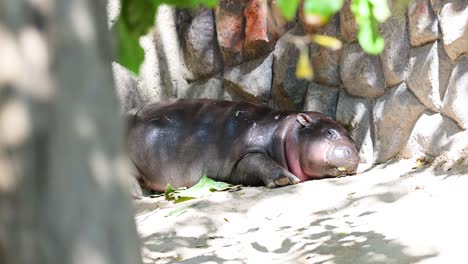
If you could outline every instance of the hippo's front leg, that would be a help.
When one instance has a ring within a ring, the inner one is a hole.
[[[263,182],[266,187],[273,188],[292,184],[296,184],[301,181],[295,176],[270,157],[262,153],[251,153],[244,156],[238,163],[231,175],[234,179],[240,180],[242,182],[258,182],[259,180]]]

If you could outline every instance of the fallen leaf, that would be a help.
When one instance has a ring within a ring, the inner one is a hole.
[[[420,159],[417,159],[416,163],[414,167],[412,167],[413,170],[419,168],[425,164],[425,161]]]
[[[349,192],[346,199],[348,200],[352,200],[353,199],[353,195],[357,192],[351,192],[350,194]]]
[[[200,198],[210,193],[210,192],[219,191],[229,190],[231,188],[236,187],[224,182],[215,181],[211,179],[206,176],[203,176],[198,183],[191,187],[187,189],[183,188],[176,189],[169,184],[167,185],[165,193],[164,192],[166,200],[171,200],[177,203],[186,201],[197,198]]]

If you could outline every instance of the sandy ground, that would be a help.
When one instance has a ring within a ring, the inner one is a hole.
[[[297,185],[274,189],[245,187],[238,191],[212,193],[208,197],[176,204],[166,201],[162,198],[146,198],[135,202],[137,212],[136,219],[138,230],[142,240],[142,250],[144,263],[336,263],[468,263],[468,168],[461,168],[442,173],[425,166],[412,170],[416,162],[408,160],[379,166],[369,171],[356,176],[305,182]]]

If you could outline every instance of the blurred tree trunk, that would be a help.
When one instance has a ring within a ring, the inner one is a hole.
[[[122,151],[123,135],[123,124],[119,114],[113,86],[110,60],[111,56],[106,18],[105,1],[83,0],[0,0],[0,263],[129,263],[133,264],[141,262],[135,225],[124,175],[125,159]]]

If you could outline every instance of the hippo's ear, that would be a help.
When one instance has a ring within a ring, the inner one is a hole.
[[[297,116],[297,121],[304,127],[308,127],[312,126],[315,122],[311,117],[303,113],[299,113]]]

